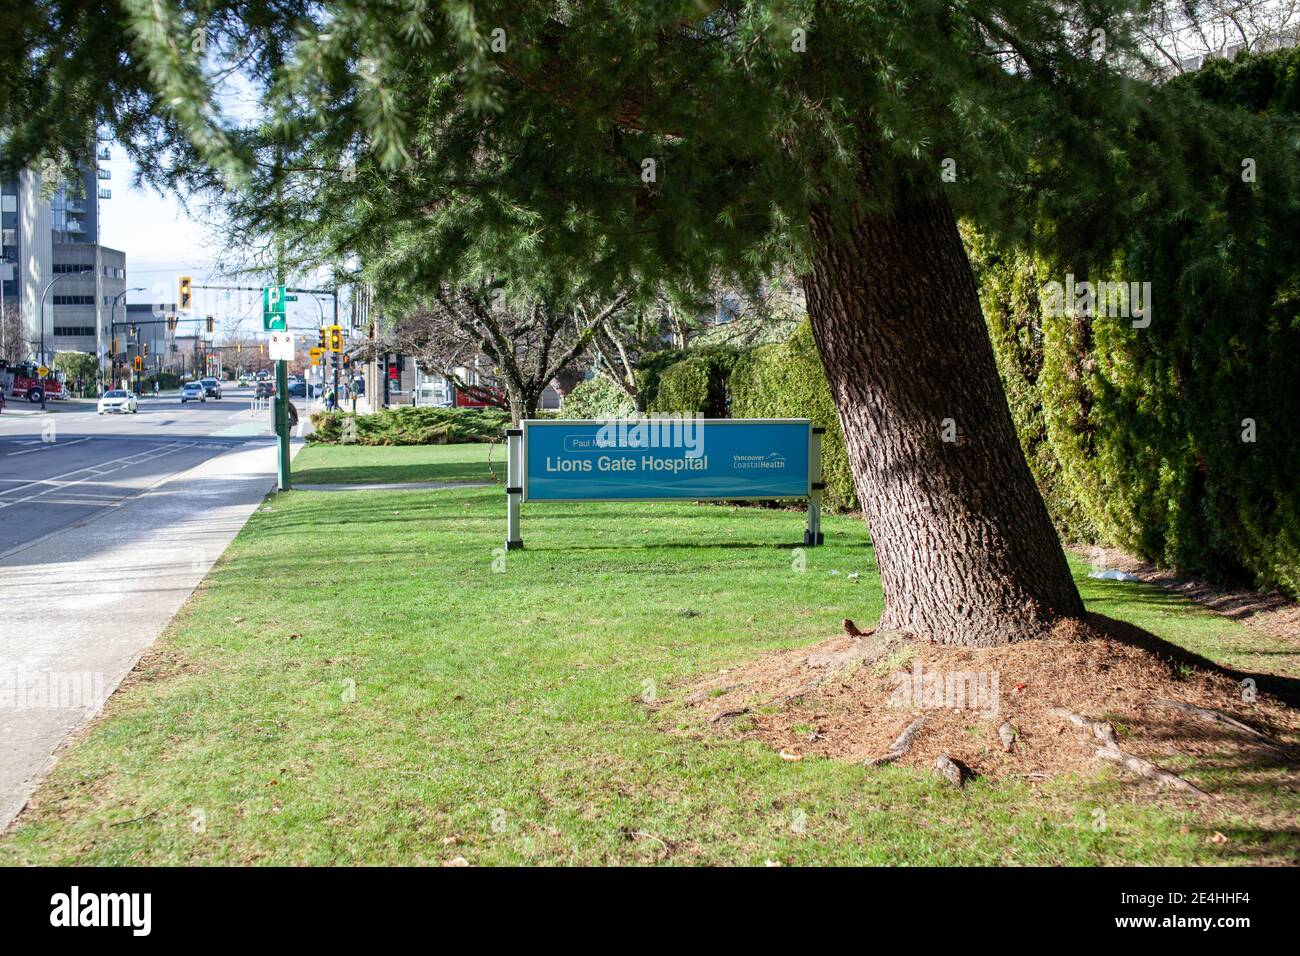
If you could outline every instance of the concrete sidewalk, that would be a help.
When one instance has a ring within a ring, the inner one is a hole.
[[[4,409],[0,416],[28,416],[55,413],[67,413],[72,412],[93,413],[97,411],[98,399],[60,399],[47,401],[47,409],[42,409],[39,403],[32,403],[25,399],[15,399],[6,395]]]
[[[12,821],[72,735],[94,717],[146,648],[157,638],[275,484],[275,446],[270,442],[213,457],[192,469],[168,478],[117,508],[107,508],[85,521],[8,553],[0,562],[0,604],[10,611],[0,631],[0,831]]]

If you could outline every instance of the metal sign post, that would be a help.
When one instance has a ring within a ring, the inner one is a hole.
[[[523,543],[520,534],[520,509],[522,496],[523,468],[523,455],[522,451],[523,431],[520,427],[506,430],[507,442],[507,474],[506,478],[507,506],[507,536],[505,545],[507,550],[522,549]]]
[[[808,503],[807,524],[804,539],[805,546],[812,547],[823,545],[824,539],[820,525],[822,492],[825,486],[824,482],[818,480],[811,483]],[[810,475],[821,477],[822,471],[821,453],[822,439],[825,429],[821,427],[812,427],[810,437]]]

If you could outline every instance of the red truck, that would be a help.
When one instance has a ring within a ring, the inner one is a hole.
[[[15,398],[25,398],[33,403],[39,403],[43,396],[49,398],[64,398],[65,394],[62,373],[56,372],[42,380],[38,374],[38,368],[34,362],[26,362],[0,368],[0,386]]]
[[[505,408],[506,401],[504,391],[498,387],[486,386],[472,386],[468,389],[455,389],[455,407],[470,408]]]

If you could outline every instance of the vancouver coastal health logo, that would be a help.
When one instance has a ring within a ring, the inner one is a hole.
[[[786,465],[785,456],[778,452],[772,452],[765,455],[760,454],[752,455],[737,454],[732,456],[732,467],[739,470],[760,469],[784,469]]]

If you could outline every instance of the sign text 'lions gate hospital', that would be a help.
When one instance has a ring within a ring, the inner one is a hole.
[[[809,523],[805,544],[820,544],[820,446],[822,430],[803,419],[712,419],[674,416],[607,420],[527,420],[518,429],[508,429],[508,547],[521,547],[518,531],[518,505],[526,501],[673,501],[809,499]]]

